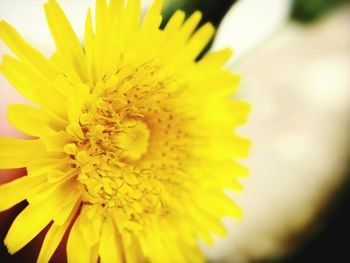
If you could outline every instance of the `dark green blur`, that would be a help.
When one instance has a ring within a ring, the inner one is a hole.
[[[292,12],[292,18],[298,21],[306,23],[312,22],[321,18],[338,7],[346,3],[350,3],[350,0],[294,0]]]

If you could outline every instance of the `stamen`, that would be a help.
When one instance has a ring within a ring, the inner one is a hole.
[[[106,77],[92,89],[91,98],[85,103],[80,116],[80,126],[70,128],[71,134],[77,138],[76,142],[65,145],[65,151],[71,158],[71,167],[77,169],[77,180],[81,183],[85,203],[102,207],[104,211],[111,209],[121,209],[125,212],[126,220],[141,223],[145,213],[152,213],[167,214],[169,209],[165,204],[164,188],[176,195],[178,190],[168,190],[183,185],[185,175],[182,171],[188,157],[186,148],[190,150],[189,141],[183,134],[190,119],[183,110],[171,105],[176,105],[168,93],[164,92],[173,84],[168,77],[159,78],[164,75],[159,67],[147,62],[139,67],[123,66],[110,79]]]

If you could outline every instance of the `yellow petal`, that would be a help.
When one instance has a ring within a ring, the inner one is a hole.
[[[109,6],[110,11],[110,15],[112,19],[119,19],[124,7],[124,0],[110,0],[110,8]]]
[[[152,222],[148,222],[147,228],[144,228],[142,232],[140,233],[139,238],[140,246],[144,255],[149,258],[151,262],[163,262],[168,261],[165,259],[169,259],[169,255],[165,249],[164,244],[162,238],[162,234],[160,230],[160,226],[157,224],[161,224],[158,221],[153,219]],[[154,251],[158,251],[155,254]],[[171,261],[169,262],[173,262],[175,261]]]
[[[61,132],[58,132],[48,136],[45,136],[45,138],[43,138],[43,142],[44,142],[46,147],[48,151],[53,152],[62,152],[64,148],[65,145],[72,142],[72,139],[73,137],[63,131],[59,131]]]
[[[251,107],[249,103],[243,101],[237,100],[235,100],[230,103],[231,110],[234,114],[234,118],[235,122],[236,125],[240,125],[246,123],[248,116],[251,110]]]
[[[161,23],[162,19],[161,13],[164,2],[164,0],[155,0],[151,6],[149,10],[146,15],[143,25],[143,30],[148,31],[156,29],[158,29]]]
[[[196,218],[198,223],[202,225],[209,232],[213,232],[217,234],[222,237],[226,235],[227,234],[227,230],[225,228],[222,224],[219,218],[217,218],[211,213],[207,211],[205,211],[200,208],[199,207],[189,203],[188,206],[187,210],[190,215],[194,218]]]
[[[51,133],[54,131],[64,130],[66,123],[52,115],[48,112],[28,105],[20,104],[14,104],[9,106],[8,111],[7,117],[10,123],[12,124],[18,129],[24,133],[33,136],[39,137],[45,134]]]
[[[196,11],[187,19],[183,26],[180,30],[180,38],[184,39],[182,40],[187,40],[191,35],[198,25],[201,20],[202,16],[201,12],[197,11]]]
[[[88,74],[86,64],[86,59],[84,54],[83,49],[79,40],[72,28],[64,13],[55,0],[49,0],[49,2],[44,5],[47,20],[58,51],[62,53],[65,58],[69,61],[69,65],[71,68],[76,70],[83,81],[88,81]]]
[[[65,79],[65,80],[75,84],[80,83],[81,83],[81,78],[78,71],[71,65],[71,63],[68,58],[64,56],[65,55],[61,52],[57,51],[51,56],[50,60],[53,63],[58,67],[61,73],[61,74],[56,77],[55,81],[57,81],[57,78]]]
[[[56,213],[53,219],[56,225],[62,225],[67,219],[71,213],[71,212],[76,206],[79,202],[81,194],[80,191],[76,185],[76,189],[74,189],[69,193],[65,199],[66,200],[62,200],[62,204],[61,208],[57,209]]]
[[[187,259],[187,262],[196,263],[200,263],[207,262],[202,252],[199,248],[197,244],[191,245],[189,245],[185,243],[186,244],[180,244],[181,247],[183,252]]]
[[[232,50],[228,48],[224,49],[214,52],[207,54],[203,59],[202,58],[198,64],[200,66],[208,67],[212,69],[217,69],[222,67],[229,59],[233,54]]]
[[[196,204],[197,206],[202,208],[204,211],[208,211],[209,214],[211,210],[212,211],[216,211],[227,216],[232,216],[232,217],[237,219],[241,219],[243,215],[242,213],[242,209],[232,200],[227,196],[221,193],[219,194],[212,194],[208,195],[203,193],[198,200],[194,199],[193,200]],[[197,201],[200,200],[202,201]]]
[[[57,68],[43,55],[37,50],[27,43],[18,33],[14,28],[4,21],[0,21],[0,37],[5,43],[14,53],[18,58],[34,67],[38,70],[44,75],[50,78],[58,75]]]
[[[49,157],[45,157],[39,159],[33,160],[29,162],[26,168],[28,174],[33,176],[37,175],[46,174],[47,171],[52,170],[63,170],[67,167],[64,159],[63,161],[61,157],[54,158]]]
[[[109,45],[110,23],[110,16],[109,18],[110,13],[108,12],[106,0],[97,0],[96,3],[96,34],[95,38],[96,50],[95,48],[96,56],[97,60],[96,61],[97,65],[104,70],[99,74],[103,74],[103,71],[105,71],[105,61],[110,53],[109,50]]]
[[[186,53],[183,53],[184,48],[188,40],[198,25],[202,17],[201,13],[197,11],[193,13],[177,31],[176,34],[173,34],[172,38],[165,43],[162,51],[161,54],[163,54],[164,58],[167,63],[174,60],[180,68],[183,68],[185,64],[181,61],[185,59],[188,60],[186,57]],[[171,23],[175,23],[176,21],[177,26],[181,23],[182,25],[182,21],[181,13],[177,14],[179,15],[174,16],[174,22],[172,21]]]
[[[63,218],[63,222],[64,221],[64,217],[68,216],[65,214],[61,216],[57,215],[57,214],[60,210],[65,204],[66,197],[70,195],[70,194],[77,189],[74,189],[75,185],[72,182],[72,175],[69,175],[54,183],[52,183],[47,180],[47,181],[37,187],[36,192],[27,195],[27,200],[29,204],[39,204],[43,202],[44,202],[58,191],[62,191],[63,187],[70,183],[72,184],[71,187],[60,201],[56,208],[57,211],[52,215],[53,220],[57,217]],[[45,173],[46,176],[50,176],[48,175]]]
[[[74,204],[74,209],[72,210],[68,210],[69,216],[65,221],[63,225],[61,224],[57,224],[55,221],[52,225],[46,235],[37,260],[38,263],[44,263],[49,262],[49,261],[60,243],[61,242],[63,237],[75,215],[79,207],[79,205],[78,204]]]
[[[125,231],[120,235],[122,246],[123,244],[124,260],[125,262],[132,263],[146,262],[149,261],[144,256],[141,250],[141,248],[137,237],[130,232],[126,231]],[[117,223],[116,221],[115,224]]]
[[[96,246],[100,238],[100,229],[101,217],[99,213],[100,211],[95,207],[83,206],[81,209],[79,217],[79,228],[82,233],[83,237],[84,240],[88,247],[91,247]],[[90,215],[93,214],[93,216]]]
[[[0,70],[4,75],[19,92],[31,101],[47,109],[51,112],[64,119],[66,114],[66,107],[67,98],[60,94],[52,84],[49,79],[44,77],[31,67],[26,64],[15,59],[9,56],[5,55],[3,58],[3,62],[1,66],[0,65]]]
[[[4,241],[8,249],[11,254],[15,253],[22,248],[29,242],[44,228],[49,224],[58,208],[60,207],[61,203],[65,198],[71,189],[67,183],[57,189],[48,199],[43,202],[36,204],[29,204],[17,217],[11,226]]]
[[[128,40],[131,36],[136,34],[136,32],[140,29],[141,11],[141,5],[140,0],[128,0],[126,4],[125,14],[126,16],[125,27],[129,30],[126,30],[126,33],[130,36],[125,36]]]
[[[22,177],[0,186],[0,212],[10,208],[20,202],[24,200],[30,194],[34,192],[37,186],[45,181],[45,176],[33,176],[35,177],[27,176]]]
[[[212,24],[208,23],[203,26],[197,31],[194,34],[191,38],[186,47],[184,53],[185,51],[187,55],[186,57],[191,60],[196,59],[196,58],[203,50],[213,36],[215,31],[215,29]]]
[[[95,39],[94,36],[92,19],[91,12],[90,8],[89,8],[86,19],[85,24],[85,32],[84,43],[86,58],[90,82],[93,87],[96,82],[96,76],[97,76],[95,63],[95,47],[94,43]]]
[[[122,249],[120,242],[120,238],[118,233],[116,233],[116,230],[110,218],[103,223],[101,237],[99,247],[99,253],[101,261],[101,263],[118,262],[123,262]]]
[[[111,54],[115,53],[118,49],[112,47],[116,47],[121,45],[120,44],[122,37],[122,32],[125,30],[122,22],[123,20],[125,8],[124,7],[124,0],[111,0],[109,10],[110,8],[111,26],[111,33],[110,38],[112,49],[109,51],[113,52]]]
[[[164,29],[164,32],[170,36],[171,36],[179,30],[184,21],[185,17],[185,12],[180,10],[177,10],[172,16],[169,20],[167,24]]]
[[[67,245],[67,256],[68,262],[77,263],[84,263],[91,262],[90,259],[92,255],[92,247],[89,247],[84,240],[83,235],[79,228],[80,220],[80,216],[79,216],[72,227],[72,228],[69,235]]]
[[[40,140],[22,140],[11,138],[4,137],[0,137],[0,169],[8,169],[21,168],[26,166],[28,162],[39,158],[45,155],[45,148],[43,144]]]
[[[40,205],[30,205],[25,208],[17,217],[13,223],[4,241],[8,249],[9,253],[14,254],[23,247],[29,242],[44,228],[48,225],[51,220],[51,213],[53,210],[48,203]]]

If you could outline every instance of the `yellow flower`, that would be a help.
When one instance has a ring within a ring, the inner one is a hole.
[[[197,243],[199,239],[211,244],[212,234],[225,235],[225,229],[220,220],[225,216],[241,217],[241,210],[224,193],[225,189],[239,190],[241,187],[236,178],[248,172],[233,159],[246,156],[249,142],[234,133],[234,128],[244,122],[249,108],[246,103],[230,98],[239,83],[239,76],[221,68],[231,54],[229,50],[215,51],[196,63],[196,59],[214,33],[213,25],[206,24],[194,32],[202,16],[195,12],[186,22],[183,11],[177,11],[164,28],[160,30],[162,1],[155,1],[141,24],[140,0],[129,0],[124,7],[124,0],[111,0],[109,5],[103,0],[97,0],[95,27],[89,11],[86,20],[84,44],[80,43],[61,9],[54,0],[50,0],[45,5],[46,16],[57,50],[49,60],[22,39],[18,33],[3,20],[0,24],[0,36],[18,58],[4,56],[0,70],[16,89],[38,106],[11,105],[8,110],[8,119],[17,128],[34,139],[28,140],[0,137],[0,169],[27,168],[26,176],[0,186],[0,212],[26,199],[29,204],[14,221],[5,239],[5,243],[10,253],[19,251],[44,228],[50,224],[37,262],[48,262],[65,234],[68,230],[67,255],[69,262],[145,262],[200,262],[204,260]]]

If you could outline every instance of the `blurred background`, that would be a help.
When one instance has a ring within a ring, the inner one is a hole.
[[[211,21],[218,29],[216,37],[206,51],[229,47],[235,51],[235,57],[228,63],[227,68],[242,75],[243,81],[237,96],[252,103],[252,112],[247,125],[239,129],[239,133],[250,138],[253,143],[250,158],[241,161],[251,170],[251,177],[241,181],[246,189],[240,193],[230,194],[244,210],[244,219],[240,221],[224,220],[230,232],[227,239],[218,239],[213,247],[202,246],[210,262],[257,263],[332,262],[350,262],[350,170],[350,1],[345,0],[167,0],[164,12],[165,23],[176,9],[185,10],[188,15],[197,9],[203,12],[203,23]],[[41,243],[41,236],[13,257],[9,257],[4,246],[0,247],[1,262],[20,262],[25,256],[28,263],[38,252],[33,250],[33,243]],[[24,204],[20,204],[15,208],[0,214],[1,241],[15,216]],[[23,33],[23,20],[17,23],[13,12],[0,12]],[[71,16],[80,9],[69,10],[69,5],[74,2],[62,0]],[[0,0],[0,10],[9,6],[10,1]],[[32,36],[34,42],[42,42]]]

